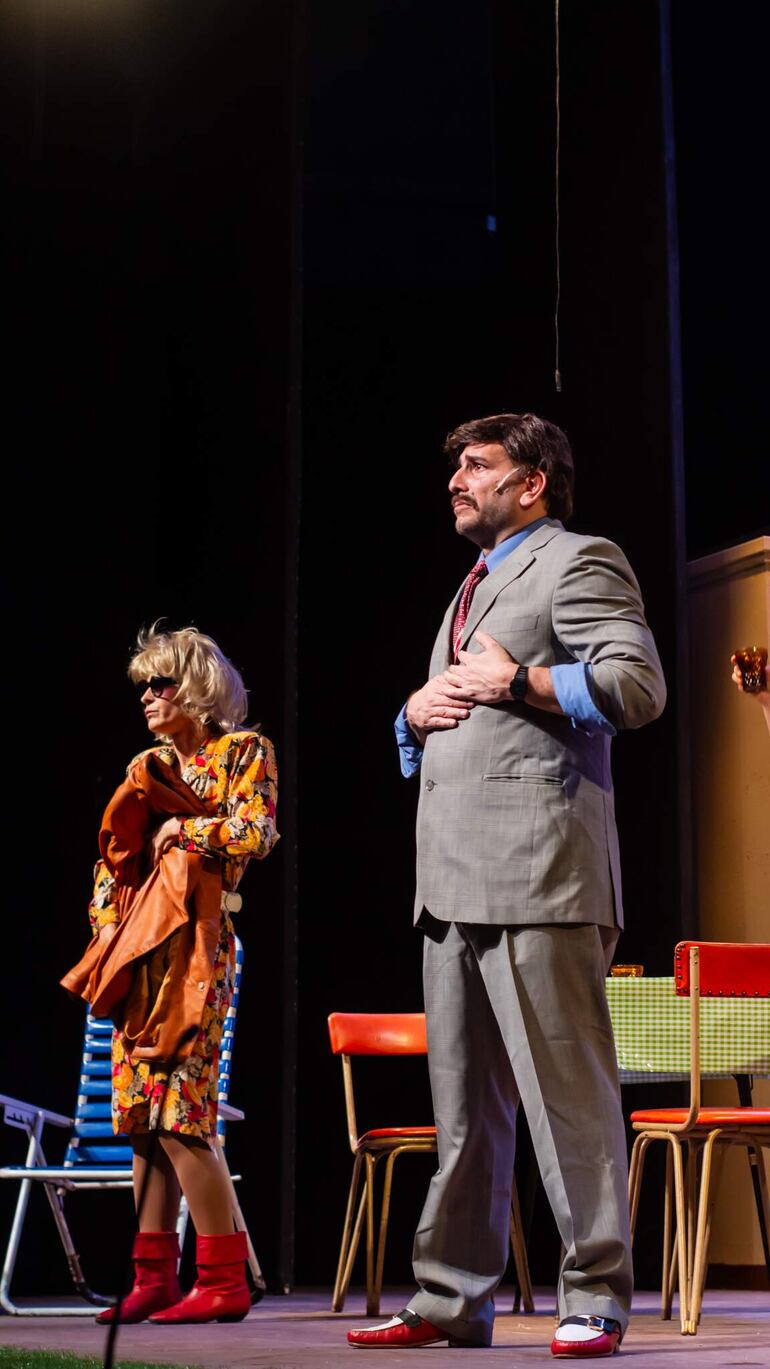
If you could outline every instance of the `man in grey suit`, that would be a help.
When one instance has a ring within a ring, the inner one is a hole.
[[[489,1345],[492,1335],[493,1295],[506,1267],[517,1105],[524,1105],[545,1188],[565,1247],[557,1295],[561,1320],[550,1349],[556,1356],[595,1357],[613,1353],[626,1330],[632,1290],[625,1136],[604,980],[622,922],[620,875],[609,752],[616,729],[639,727],[659,716],[666,698],[663,675],[634,574],[619,547],[602,538],[571,534],[562,526],[572,509],[573,467],[569,442],[557,427],[532,415],[501,414],[463,425],[448,436],[445,448],[456,464],[449,488],[457,531],[481,548],[481,558],[449,606],[434,646],[427,683],[410,697],[397,725],[404,774],[419,773],[416,921],[424,932],[424,978],[430,1072],[440,1158],[415,1237],[414,1268],[420,1288],[406,1309],[384,1325],[348,1333],[352,1345],[406,1347],[444,1340],[457,1345]]]

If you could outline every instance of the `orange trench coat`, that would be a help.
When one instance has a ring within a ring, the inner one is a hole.
[[[173,848],[165,852],[156,866],[148,871],[146,847],[150,832],[169,816],[185,817],[204,815],[208,811],[202,800],[167,764],[151,753],[138,759],[106,808],[99,836],[100,854],[117,885],[120,919],[115,935],[105,943],[94,937],[81,960],[60,980],[65,989],[87,1001],[95,1018],[112,1018],[133,1060],[176,1062],[189,1056],[199,1029],[212,979],[220,930],[222,885],[219,862],[210,857]]]

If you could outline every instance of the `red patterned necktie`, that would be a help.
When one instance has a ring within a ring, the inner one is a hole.
[[[463,633],[467,620],[472,599],[478,584],[488,573],[486,562],[482,559],[475,564],[467,578],[464,585],[452,628],[452,636],[453,656],[457,657]]]

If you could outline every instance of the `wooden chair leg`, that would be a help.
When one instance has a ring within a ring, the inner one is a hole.
[[[714,1198],[711,1181],[713,1148],[721,1132],[716,1130],[709,1134],[703,1149],[703,1154],[695,1249],[692,1262],[692,1275],[688,1327],[689,1334],[696,1335],[700,1316],[707,1263],[708,1238],[710,1234],[712,1213]]]
[[[706,1224],[703,1242],[703,1254],[704,1258],[703,1277],[695,1322],[697,1327],[701,1321],[702,1298],[708,1270],[708,1253],[711,1235],[712,1219],[719,1192],[722,1172],[727,1151],[727,1145],[717,1145],[713,1159],[710,1185],[711,1189],[711,1196],[706,1215]],[[694,1318],[691,1310],[691,1320]]]
[[[562,1276],[564,1262],[566,1254],[566,1248],[562,1240],[560,1243],[558,1261],[558,1281],[560,1281]],[[561,1313],[557,1300],[557,1304],[554,1313],[554,1326],[558,1328],[561,1318]]]
[[[180,1252],[184,1252],[184,1244],[189,1222],[189,1207],[183,1193],[179,1205],[176,1228]]]
[[[676,1248],[673,1230],[673,1160],[671,1148],[666,1147],[666,1167],[664,1201],[663,1250],[661,1289],[661,1319],[670,1321],[672,1308],[676,1258]]]
[[[374,1269],[375,1261],[374,1236],[374,1181],[377,1158],[367,1154],[365,1158],[366,1170],[366,1280],[367,1298],[366,1307],[367,1315],[378,1315],[378,1306],[375,1295]]]
[[[378,1242],[374,1286],[371,1295],[371,1308],[367,1302],[367,1312],[371,1315],[378,1315],[379,1311],[384,1267],[384,1261],[392,1186],[393,1170],[396,1159],[401,1152],[400,1147],[389,1154],[386,1162],[381,1207],[379,1237]]]
[[[361,1174],[362,1156],[358,1153],[355,1157],[347,1204],[331,1307],[332,1312],[340,1312],[343,1308],[348,1282],[344,1277],[352,1240],[353,1220],[355,1205]],[[360,1222],[358,1228],[360,1235]]]
[[[230,1173],[222,1140],[218,1138],[216,1154],[221,1164],[230,1195],[233,1220],[236,1230],[243,1232],[246,1238],[247,1250],[247,1261],[255,1286],[257,1295],[263,1295],[266,1289],[266,1285],[239,1201],[234,1182]]]
[[[678,1243],[676,1230],[674,1232],[672,1243],[672,1248],[667,1291],[668,1313],[668,1319],[671,1319],[674,1294],[678,1281],[678,1271],[679,1267],[678,1256]]]
[[[630,1228],[632,1245],[634,1238],[636,1217],[638,1206],[638,1199],[637,1195],[638,1185],[637,1179],[639,1167],[639,1156],[641,1136],[637,1136],[632,1148],[629,1166],[628,1187]]]
[[[672,1152],[674,1188],[677,1230],[677,1259],[679,1276],[680,1326],[681,1335],[687,1334],[688,1310],[688,1286],[687,1282],[688,1256],[686,1241],[687,1223],[684,1172],[681,1146],[677,1137],[669,1134],[667,1138]]]
[[[632,1149],[631,1161],[629,1169],[629,1212],[632,1244],[634,1238],[645,1156],[651,1140],[652,1139],[641,1133],[637,1138]]]
[[[516,1272],[518,1291],[525,1313],[533,1313],[535,1309],[526,1245],[524,1240],[522,1218],[517,1185],[514,1176],[511,1197],[510,1228],[510,1240]],[[514,1306],[514,1311],[519,1310]]]
[[[361,1196],[352,1239],[349,1250],[343,1278],[343,1295],[346,1296],[360,1242],[366,1209],[367,1195],[365,1184]]]
[[[761,1205],[764,1216],[766,1232],[770,1233],[770,1201],[764,1152],[768,1145],[766,1137],[757,1137],[752,1149],[756,1162],[757,1185],[759,1192]],[[770,1258],[767,1262],[768,1275],[770,1276]]]
[[[687,1219],[687,1247],[688,1259],[687,1272],[688,1294],[688,1309],[691,1303],[695,1250],[695,1243],[698,1200],[698,1172],[701,1155],[701,1149],[697,1142],[687,1141],[686,1189]]]

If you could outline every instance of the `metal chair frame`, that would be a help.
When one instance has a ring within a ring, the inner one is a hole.
[[[332,1013],[328,1019],[332,1050],[341,1057],[348,1137],[354,1159],[331,1307],[333,1313],[343,1310],[366,1216],[366,1262],[367,1316],[379,1315],[394,1166],[400,1155],[411,1153],[436,1154],[436,1126],[390,1129],[393,1134],[379,1135],[375,1132],[359,1133],[356,1115],[351,1056],[356,1055],[421,1055],[427,1052],[424,1014],[356,1014]],[[510,1223],[510,1238],[520,1296],[525,1312],[534,1312],[534,1303],[518,1195],[514,1176]],[[375,1175],[382,1159],[385,1163],[378,1236],[375,1255]],[[368,1030],[372,1034],[368,1045],[354,1039]]]
[[[695,1335],[700,1321],[713,1212],[727,1144],[749,1147],[766,1228],[770,1228],[770,1206],[762,1150],[770,1146],[770,1125],[752,1122],[752,1109],[746,1106],[746,1123],[709,1126],[698,1121],[701,1110],[700,1035],[701,949],[709,950],[710,943],[689,944],[689,986],[690,1008],[690,1097],[688,1111],[681,1122],[633,1122],[632,1126],[639,1133],[632,1150],[629,1178],[629,1195],[632,1238],[636,1222],[646,1152],[652,1143],[660,1140],[668,1145],[664,1203],[663,1262],[661,1317],[669,1320],[678,1270],[681,1335]],[[723,987],[715,991],[727,997],[742,994],[725,978]],[[732,949],[755,955],[770,948],[735,945]],[[680,963],[686,944],[679,945],[676,952]]]
[[[95,1019],[87,1013],[75,1118],[0,1094],[0,1105],[6,1125],[25,1131],[29,1139],[24,1164],[0,1167],[0,1179],[19,1183],[19,1191],[0,1276],[0,1305],[7,1313],[17,1316],[92,1316],[94,1307],[108,1306],[115,1300],[92,1291],[85,1278],[65,1214],[66,1195],[89,1190],[132,1189],[132,1153],[124,1138],[113,1136],[110,1118],[110,1056],[112,1023]],[[89,1305],[17,1304],[11,1295],[11,1287],[32,1188],[35,1182],[43,1186],[77,1294]],[[234,1227],[246,1233],[249,1265],[257,1298],[261,1297],[266,1286],[233,1185],[241,1176],[230,1176],[224,1151],[226,1122],[243,1120],[244,1113],[228,1104],[234,1032],[243,961],[243,946],[235,937],[236,969],[233,997],[224,1026],[219,1058],[217,1142],[216,1153],[224,1168],[231,1194]],[[42,1138],[45,1125],[71,1132],[63,1164],[48,1165],[43,1149]],[[177,1226],[181,1248],[187,1227],[188,1207],[182,1199]]]

